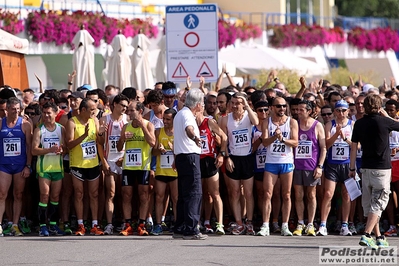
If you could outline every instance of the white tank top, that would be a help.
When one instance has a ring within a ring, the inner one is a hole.
[[[111,162],[115,162],[119,159],[124,156],[124,146],[122,151],[118,152],[117,147],[117,143],[121,135],[121,132],[124,125],[128,123],[126,114],[123,114],[122,119],[119,121],[113,121],[111,117],[111,114],[110,114],[106,116],[106,124],[109,124],[108,129],[105,135],[105,147],[104,151],[106,160]]]
[[[285,144],[276,139],[276,140],[267,147],[266,163],[279,164],[285,164],[289,163],[294,164],[293,148]],[[290,140],[290,123],[291,117],[287,117],[287,119],[285,123],[279,127],[282,133],[284,140]],[[278,127],[272,121],[270,116],[269,118],[268,125],[269,137],[274,135],[274,133]]]
[[[228,138],[228,142],[229,154],[237,156],[245,156],[250,154],[252,149],[252,141],[251,137],[252,133],[252,125],[248,115],[247,111],[245,111],[242,119],[239,121],[234,120],[232,113],[228,114],[227,123]]]
[[[392,153],[392,149],[395,149],[399,148],[399,132],[395,131],[392,131],[389,135],[389,141],[391,152],[391,161],[398,161],[399,159],[399,152]],[[395,156],[392,156],[393,155]]]

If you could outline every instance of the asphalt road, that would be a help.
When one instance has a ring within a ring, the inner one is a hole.
[[[293,265],[297,266],[304,265],[308,266],[319,265],[319,246],[358,246],[359,236],[349,236],[345,237],[333,235],[324,237],[284,237],[277,235],[272,235],[267,237],[253,236],[216,236],[212,235],[206,240],[175,240],[169,235],[140,237],[136,236],[121,236],[117,235],[107,236],[83,236],[41,237],[32,235],[20,237],[0,237],[0,246],[1,254],[0,265],[133,265],[229,265]],[[399,246],[399,237],[393,237],[388,239],[391,246]]]

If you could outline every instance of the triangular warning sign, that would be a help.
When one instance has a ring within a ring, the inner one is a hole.
[[[205,61],[204,61],[201,66],[197,74],[197,77],[213,77],[213,74]]]
[[[172,77],[173,78],[187,78],[189,76],[187,72],[181,62],[180,61],[178,65],[177,65],[176,69],[173,74]]]

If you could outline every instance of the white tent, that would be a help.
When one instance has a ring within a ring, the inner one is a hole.
[[[94,68],[94,45],[93,47],[94,40],[87,30],[83,29],[77,32],[73,39],[73,43],[75,47],[73,58],[73,69],[77,72],[73,86],[75,91],[77,87],[87,84],[91,85],[95,90],[97,87],[97,83]]]
[[[258,45],[245,47],[243,46],[238,48],[226,49],[219,52],[219,60],[234,63],[237,69],[244,74],[256,74],[263,69],[287,69],[296,70],[299,75],[304,75],[308,77],[317,76],[321,76],[329,73],[329,69],[320,66],[314,62],[296,56],[292,53],[283,52],[275,49]]]
[[[107,61],[107,76],[106,85],[110,84],[118,87],[122,90],[127,87],[131,87],[131,82],[130,78],[131,74],[131,62],[128,51],[129,47],[126,37],[122,34],[117,34],[113,39],[111,43],[112,51],[110,56]]]
[[[163,82],[167,81],[167,73],[166,54],[166,36],[164,35],[160,40],[158,43],[158,46],[160,50],[158,56],[155,68],[156,80],[158,82]]]
[[[152,74],[150,62],[150,56],[149,49],[151,42],[144,34],[141,33],[133,38],[132,44],[134,51],[131,59],[132,63],[132,69],[131,82],[132,86],[138,89],[143,91],[147,88],[153,88],[154,84],[153,74]]]

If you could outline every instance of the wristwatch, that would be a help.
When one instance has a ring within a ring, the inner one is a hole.
[[[321,165],[317,165],[318,168],[323,169],[323,165],[319,164]]]
[[[219,154],[220,154],[224,157],[228,157],[225,151],[220,151]]]

